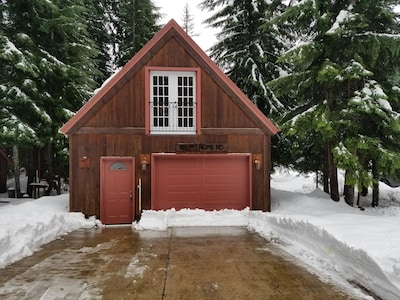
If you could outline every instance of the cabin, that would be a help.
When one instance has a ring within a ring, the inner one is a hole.
[[[4,151],[0,148],[0,193],[4,193],[7,192],[7,181],[8,169],[9,165],[13,162],[11,160]]]
[[[270,211],[270,162],[271,137],[279,131],[273,124],[218,67],[175,21],[171,20],[117,73],[106,82],[102,87],[60,130],[69,137],[70,164],[70,210],[99,218],[103,224],[116,224],[129,223],[139,218],[142,210],[193,209],[197,208],[207,210],[234,209],[240,210],[248,207],[255,210]]]

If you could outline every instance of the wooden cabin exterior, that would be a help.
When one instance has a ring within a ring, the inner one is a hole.
[[[171,20],[112,78],[59,131],[69,136],[70,166],[70,210],[81,212],[88,216],[96,215],[104,224],[129,223],[139,216],[142,209],[197,208],[209,210],[226,208],[241,209],[248,207],[265,211],[270,211],[270,139],[278,130],[271,122],[212,61],[175,21]]]

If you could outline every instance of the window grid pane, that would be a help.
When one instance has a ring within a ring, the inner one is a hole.
[[[154,76],[153,79],[153,127],[168,127],[169,125],[168,119],[169,113],[169,99],[168,80],[168,76]]]
[[[194,121],[193,111],[194,105],[194,98],[193,94],[194,84],[192,76],[178,76],[178,102],[177,100],[178,108],[178,127],[188,128],[189,127],[193,127]]]

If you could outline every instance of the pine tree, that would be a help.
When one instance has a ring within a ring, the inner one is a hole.
[[[115,52],[116,41],[115,24],[115,12],[114,12],[117,2],[108,0],[84,0],[85,6],[87,9],[85,16],[89,36],[94,42],[98,51],[98,55],[92,59],[98,72],[93,79],[96,83],[96,86],[101,86],[115,71],[115,62],[113,56]]]
[[[237,0],[228,2],[223,0],[205,0],[200,4],[200,8],[215,12],[205,23],[215,28],[219,28],[220,32],[217,36],[218,40],[217,44],[211,48],[211,56],[227,74],[262,111],[273,119],[280,114],[285,107],[265,83],[278,77],[281,70],[275,63],[285,47],[280,38],[276,27],[269,21],[281,7],[281,1],[247,0]]]
[[[335,200],[339,200],[336,168],[339,167],[346,171],[346,201],[353,205],[354,185],[358,186],[360,192],[364,186],[374,186],[374,201],[373,205],[377,205],[377,181],[380,175],[387,173],[392,174],[400,169],[399,142],[395,137],[399,135],[399,80],[398,76],[400,43],[399,34],[399,24],[393,11],[394,1],[326,1],[294,1],[277,20],[283,24],[291,24],[296,31],[299,44],[284,55],[280,60],[291,65],[291,72],[285,77],[270,83],[278,95],[289,95],[297,105],[295,111],[285,116],[283,130],[290,136],[305,143],[309,142],[309,136],[318,135],[325,141],[326,161],[320,161],[321,169],[323,164],[329,164],[329,177],[331,184],[331,197]],[[298,133],[303,131],[307,139],[302,139]],[[307,154],[303,151],[302,156],[307,160]]]
[[[183,22],[182,27],[187,34],[193,37],[199,35],[195,33],[195,29],[194,18],[193,14],[191,12],[189,4],[186,1],[183,11],[183,13],[181,21]]]
[[[152,0],[122,0],[115,3],[114,11],[115,15],[113,26],[115,30],[115,41],[116,45],[114,54],[115,58],[115,64],[117,67],[121,67],[127,63],[148,41],[159,30],[159,26],[157,24],[161,16],[158,12],[158,8],[154,4]]]
[[[58,130],[65,121],[69,119],[71,111],[76,111],[87,100],[94,85],[92,78],[96,72],[91,59],[97,52],[92,41],[88,37],[84,18],[85,8],[79,0],[61,1],[35,0],[28,3],[22,0],[2,1],[2,7],[4,19],[1,25],[0,65],[6,71],[1,79],[0,101],[3,108],[2,119],[11,135],[1,135],[1,143],[6,143],[7,137],[15,143],[31,148],[31,153],[35,153],[34,149],[45,147],[45,168],[52,174],[57,171],[53,167],[66,164],[56,161],[66,156],[58,155],[66,145],[65,137],[58,134]],[[33,171],[29,167],[28,172],[32,178]]]

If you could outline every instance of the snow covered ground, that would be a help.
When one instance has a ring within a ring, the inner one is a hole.
[[[169,226],[245,226],[259,233],[268,240],[275,243],[289,255],[298,258],[299,263],[314,273],[318,274],[322,280],[334,283],[346,290],[355,297],[361,299],[374,299],[353,286],[362,285],[384,300],[399,299],[400,291],[400,188],[393,189],[381,183],[381,206],[377,208],[369,208],[371,202],[368,196],[362,199],[363,211],[348,206],[342,201],[338,203],[331,201],[327,195],[315,187],[313,176],[300,176],[296,173],[280,170],[272,176],[272,213],[265,213],[246,209],[242,211],[229,210],[208,212],[201,210],[191,210],[145,211],[140,222],[132,225],[135,230],[163,230]],[[79,228],[89,228],[100,224],[94,218],[86,219],[81,213],[68,213],[68,194],[32,199],[8,199],[6,194],[1,194],[0,199],[0,269],[38,250],[41,245]]]

